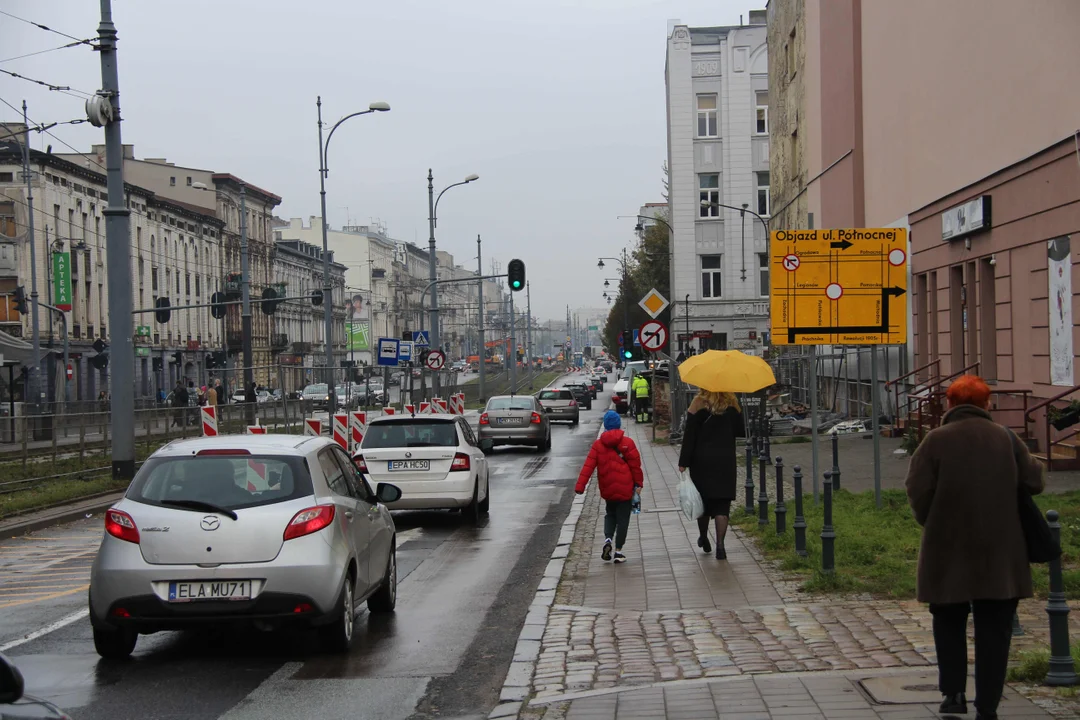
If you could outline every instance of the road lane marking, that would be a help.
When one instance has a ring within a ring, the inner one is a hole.
[[[0,652],[6,652],[10,649],[26,643],[55,631],[89,616],[89,609],[87,608],[75,612],[28,634],[18,639],[9,642],[0,646]]]
[[[0,608],[19,606],[41,601],[54,599],[71,595],[78,592],[87,590],[90,584],[85,584],[68,590],[40,597],[14,601],[6,603],[0,603]],[[0,653],[4,649],[0,647]]]

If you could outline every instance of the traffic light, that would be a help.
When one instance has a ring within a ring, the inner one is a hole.
[[[169,298],[165,297],[160,297],[155,303],[155,317],[157,322],[163,324],[168,323],[171,317],[171,310],[169,309],[171,305]]]
[[[223,304],[227,300],[225,292],[214,292],[210,298],[211,306],[210,312],[213,318],[217,319],[221,319],[226,316],[227,306]]]
[[[15,310],[22,314],[26,314],[28,311],[26,299],[25,290],[23,286],[16,287],[14,292],[15,304]]]
[[[519,259],[512,259],[508,265],[508,280],[511,291],[519,291],[525,287],[526,278],[525,263]]]
[[[156,356],[152,358],[152,371],[159,371],[163,370],[163,358]]]
[[[227,356],[225,351],[216,351],[209,353],[206,357],[205,361],[207,369],[225,367],[227,363]]]
[[[94,341],[92,348],[97,354],[89,359],[92,366],[98,369],[105,369],[109,361],[108,344],[103,340],[99,338]]]
[[[323,303],[323,290],[317,289],[312,291],[311,296],[311,301],[313,306],[321,306]]]
[[[172,354],[173,362],[179,365],[183,365],[183,355],[181,351],[178,351]]]
[[[262,293],[262,309],[265,315],[273,315],[278,306],[282,302],[278,297],[277,292],[272,288],[265,288]]]
[[[623,344],[621,348],[621,354],[624,360],[631,360],[633,356],[632,344],[631,346],[633,336],[630,331],[624,329],[621,336],[623,340]]]

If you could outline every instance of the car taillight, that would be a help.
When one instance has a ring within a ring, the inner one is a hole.
[[[105,521],[105,528],[107,533],[119,539],[139,545],[140,539],[138,530],[131,516],[125,512],[111,509],[106,512]]]
[[[207,449],[201,450],[196,453],[197,456],[224,456],[247,455],[251,454],[249,450],[243,449],[217,448],[219,449]]]
[[[285,541],[307,535],[318,531],[330,525],[334,518],[336,508],[332,505],[323,505],[308,508],[297,512],[287,526],[283,537]]]
[[[356,455],[353,459],[354,464],[359,472],[365,474],[369,474],[369,470],[365,459],[362,455]]]
[[[576,400],[572,399],[571,399],[569,403],[569,406],[571,407],[575,407],[578,405],[577,404]]]
[[[480,414],[479,421],[479,425],[489,425],[489,420],[487,412]]]
[[[471,468],[470,460],[469,456],[463,453],[457,453],[452,461],[451,471],[469,471]]]
[[[531,415],[531,424],[540,424],[542,420],[540,413],[533,412]]]

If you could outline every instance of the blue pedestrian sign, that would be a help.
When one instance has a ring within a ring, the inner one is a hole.
[[[639,329],[633,329],[632,334],[633,332],[633,346],[640,347]]]
[[[399,361],[406,362],[411,362],[413,358],[413,353],[414,343],[410,341],[399,341],[398,357]]]
[[[399,341],[395,338],[379,338],[378,343],[378,353],[377,364],[380,366],[397,366],[399,361]]]
[[[425,347],[429,346],[428,331],[413,331],[413,344],[419,347]]]

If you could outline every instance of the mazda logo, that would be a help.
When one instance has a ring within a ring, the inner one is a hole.
[[[200,523],[200,527],[205,531],[213,531],[219,528],[220,520],[217,516],[211,515],[203,517]]]
[[[412,457],[412,453],[410,452],[406,452],[405,455],[406,458],[410,458]]]

